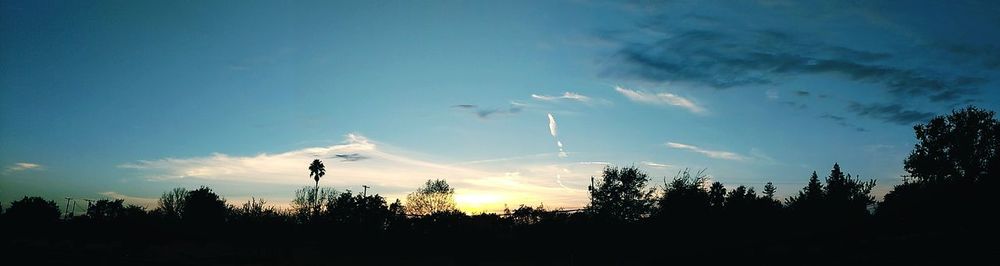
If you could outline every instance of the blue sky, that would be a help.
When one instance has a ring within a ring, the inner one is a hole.
[[[445,178],[457,188],[459,205],[468,210],[491,210],[521,204],[573,208],[586,204],[586,186],[605,164],[643,166],[658,185],[682,168],[702,169],[723,184],[760,186],[769,181],[777,183],[780,196],[798,191],[813,170],[825,174],[836,161],[848,172],[877,180],[879,196],[901,180],[903,160],[913,145],[912,125],[967,104],[998,110],[1000,57],[1000,5],[991,2],[775,1],[633,3],[580,1],[466,2],[272,2],[236,3],[221,1],[186,3],[150,1],[92,3],[6,0],[0,7],[0,167],[0,201],[8,202],[26,195],[86,198],[115,197],[146,205],[171,187],[208,185],[234,202],[258,196],[278,205],[287,203],[296,188],[313,184],[306,167],[313,157],[324,159],[329,170],[321,185],[358,191],[365,184],[391,199],[401,198],[428,178]],[[357,154],[356,160],[344,160],[337,155]]]

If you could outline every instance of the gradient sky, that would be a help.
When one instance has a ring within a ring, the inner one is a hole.
[[[1000,6],[994,1],[758,1],[630,3],[579,1],[366,1],[335,3],[328,1],[179,2],[173,1],[2,1],[0,7],[0,200],[6,204],[29,194],[51,198],[120,198],[149,207],[161,193],[173,187],[210,186],[233,203],[255,197],[286,205],[297,188],[314,184],[306,169],[312,158],[324,159],[329,173],[319,184],[360,192],[362,184],[392,200],[414,190],[428,178],[445,178],[457,190],[458,205],[466,211],[495,210],[521,204],[576,208],[587,203],[586,187],[605,165],[636,165],[648,171],[657,186],[683,168],[701,169],[726,186],[776,184],[782,197],[800,190],[813,170],[825,175],[836,161],[849,173],[878,180],[878,196],[900,182],[903,160],[914,144],[912,125],[969,104],[1000,111]]]

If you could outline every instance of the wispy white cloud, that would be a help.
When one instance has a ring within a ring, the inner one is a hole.
[[[548,113],[549,125],[550,133],[552,136],[556,141],[559,151],[558,156],[563,158],[568,157],[568,154],[564,150],[562,142],[559,140],[557,131],[558,127],[554,117],[551,113]]]
[[[158,202],[158,198],[139,197],[126,195],[117,192],[111,191],[97,193],[101,195],[106,198],[115,199],[120,199],[124,200],[128,204],[132,204],[144,207],[151,209],[156,207]]]
[[[21,162],[19,162],[7,167],[4,171],[4,173],[10,173],[23,171],[34,170],[41,170],[43,169],[42,165],[33,163]]]
[[[593,98],[583,95],[572,92],[564,92],[564,94],[559,96],[553,96],[533,94],[532,93],[531,97],[537,100],[548,101],[569,100],[581,102],[590,102]]]
[[[674,167],[673,165],[657,163],[646,161],[642,161],[641,164],[649,167],[658,168],[667,168]]]
[[[567,178],[582,180],[588,178],[588,173],[565,173],[560,170],[547,168],[516,175],[508,174],[509,169],[522,169],[533,166],[522,164],[511,167],[498,167],[493,164],[458,165],[418,159],[410,153],[369,139],[359,134],[348,134],[342,144],[320,147],[312,147],[273,154],[264,153],[248,156],[237,156],[218,153],[206,157],[172,158],[139,161],[120,165],[121,168],[133,169],[152,182],[189,179],[226,183],[230,182],[295,185],[311,185],[313,181],[308,175],[307,164],[315,158],[324,159],[328,173],[320,180],[320,185],[342,188],[364,185],[375,187],[375,191],[390,199],[401,198],[418,187],[426,180],[432,178],[444,178],[456,188],[456,197],[460,207],[466,210],[500,210],[505,204],[514,204],[543,202],[547,205],[573,207],[581,206],[586,198],[584,189],[567,189],[551,179],[560,173],[562,183],[566,184]],[[337,154],[357,154],[369,159],[352,161],[341,161]]]
[[[767,98],[772,100],[776,100],[780,98],[777,90],[775,89],[769,89],[765,91],[765,94]]]
[[[750,152],[750,156],[751,156],[762,162],[768,163],[770,164],[774,164],[778,163],[778,161],[761,150],[757,148],[751,148]]]
[[[663,92],[654,94],[641,91],[628,89],[620,86],[616,86],[615,90],[635,102],[657,105],[669,105],[684,108],[693,113],[701,114],[706,112],[706,109],[698,105],[689,99],[670,93]]]
[[[702,154],[711,158],[719,159],[732,160],[745,160],[745,157],[736,153],[726,151],[722,151],[708,150],[700,148],[696,146],[686,144],[671,142],[667,142],[666,145],[671,148],[678,149],[687,150]]]
[[[548,113],[549,125],[550,134],[554,137],[557,137],[557,125],[554,116],[550,113]]]

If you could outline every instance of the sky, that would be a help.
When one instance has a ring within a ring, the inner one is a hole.
[[[726,186],[775,184],[781,197],[797,193],[814,170],[824,177],[835,162],[857,177],[877,180],[876,195],[882,196],[906,174],[901,163],[915,144],[912,126],[967,104],[1000,111],[1000,5],[993,1],[586,1],[259,1],[235,3],[228,1],[1,1],[0,9],[0,203],[35,194],[61,202],[64,197],[80,199],[118,198],[151,208],[160,194],[172,188],[208,186],[234,204],[255,197],[285,207],[299,187],[314,185],[307,168],[312,159],[323,159],[328,170],[319,185],[360,192],[363,185],[392,201],[415,190],[428,179],[444,179],[455,188],[458,207],[468,212],[491,211],[522,205],[575,209],[587,205],[587,187],[605,166],[639,166],[651,176],[650,186],[659,186],[683,169],[701,170]]]

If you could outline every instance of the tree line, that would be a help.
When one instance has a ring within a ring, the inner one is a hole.
[[[770,182],[760,189],[741,185],[728,188],[720,182],[710,182],[703,171],[682,170],[674,177],[656,186],[642,169],[632,166],[619,167],[607,166],[589,188],[589,204],[579,212],[552,211],[542,206],[521,206],[498,213],[465,214],[456,208],[453,188],[444,180],[432,179],[406,197],[405,204],[398,199],[389,204],[381,195],[336,190],[317,185],[326,169],[318,159],[308,166],[316,186],[297,189],[290,209],[278,209],[257,198],[233,205],[206,186],[191,190],[177,188],[164,193],[151,211],[116,198],[99,200],[87,208],[86,214],[62,221],[57,203],[38,197],[25,197],[0,208],[0,222],[6,228],[35,228],[68,226],[107,226],[177,233],[180,228],[199,230],[235,230],[276,237],[314,231],[330,235],[348,235],[374,239],[421,239],[441,245],[462,241],[484,245],[511,243],[534,247],[559,244],[552,239],[573,243],[563,248],[574,261],[589,253],[570,248],[593,242],[609,253],[594,256],[614,261],[620,257],[611,254],[658,250],[650,247],[634,247],[630,241],[653,241],[657,247],[669,247],[673,254],[706,254],[705,247],[745,254],[758,253],[793,257],[826,254],[829,250],[811,250],[807,245],[817,245],[835,249],[849,244],[872,249],[876,245],[896,245],[889,251],[914,252],[940,241],[975,241],[980,233],[995,234],[995,198],[990,195],[1000,166],[1000,124],[992,111],[968,107],[914,126],[917,143],[903,164],[908,175],[879,202],[872,194],[876,180],[865,180],[845,172],[836,162],[828,173],[809,175],[807,184],[788,198],[776,198],[776,187]],[[877,255],[857,255],[867,259],[887,257]],[[963,251],[976,250],[960,245]],[[430,247],[414,247],[420,251]]]

